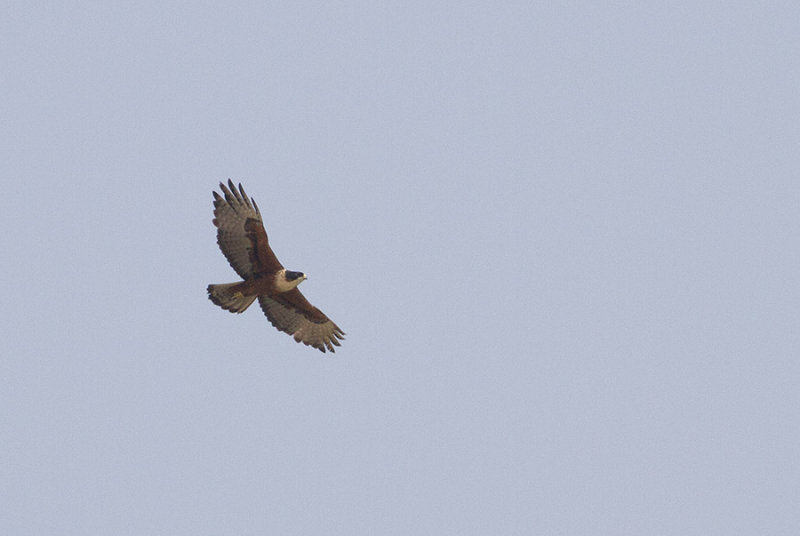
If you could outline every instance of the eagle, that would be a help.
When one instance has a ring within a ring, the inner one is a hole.
[[[248,197],[240,182],[237,190],[230,178],[227,185],[220,183],[221,195],[214,191],[214,216],[213,223],[217,228],[217,243],[231,266],[243,280],[235,283],[212,284],[207,287],[208,297],[216,305],[233,313],[242,313],[257,299],[263,312],[274,327],[294,337],[295,341],[315,348],[323,352],[335,352],[334,346],[340,346],[345,334],[338,326],[304,297],[297,286],[308,277],[302,272],[286,270],[272,251],[259,209],[254,199]]]

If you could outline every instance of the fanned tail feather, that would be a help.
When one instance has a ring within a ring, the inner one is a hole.
[[[208,296],[211,301],[222,308],[233,313],[241,313],[247,309],[257,297],[256,295],[248,296],[244,295],[234,288],[241,283],[229,283],[227,284],[212,284],[207,287]]]

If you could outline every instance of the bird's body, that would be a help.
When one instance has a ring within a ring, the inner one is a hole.
[[[209,285],[207,289],[210,301],[231,312],[242,313],[257,299],[265,315],[276,328],[293,336],[295,340],[323,351],[334,351],[334,346],[339,346],[344,334],[328,317],[306,300],[297,287],[306,277],[304,273],[286,270],[271,250],[258,207],[253,199],[248,198],[240,183],[238,190],[229,179],[228,186],[219,183],[225,198],[214,191],[214,225],[218,228],[217,239],[220,248],[236,272],[244,279],[240,282]]]
[[[241,300],[249,298],[247,306],[259,296],[264,296],[273,298],[294,288],[305,279],[305,274],[290,280],[286,277],[287,271],[281,268],[273,277],[269,276],[245,280],[237,283],[210,285],[209,297],[216,305],[233,312],[242,312],[246,307],[242,308],[239,304],[233,310],[231,300]]]

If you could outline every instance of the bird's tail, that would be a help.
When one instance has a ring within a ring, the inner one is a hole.
[[[236,287],[241,283],[230,283],[226,284],[212,284],[207,287],[208,297],[213,303],[228,311],[236,313],[241,313],[249,307],[257,297],[256,295],[245,296]]]

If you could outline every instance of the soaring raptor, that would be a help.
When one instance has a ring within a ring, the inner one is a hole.
[[[344,332],[322,312],[307,301],[296,287],[307,277],[304,273],[286,270],[278,260],[270,247],[259,209],[255,201],[247,196],[241,184],[237,189],[229,178],[228,186],[220,182],[220,188],[225,198],[214,191],[214,224],[217,228],[217,239],[218,245],[232,267],[244,281],[234,283],[209,285],[207,289],[209,299],[215,304],[233,313],[242,313],[257,299],[262,310],[274,327],[294,337],[295,341],[314,347],[323,352],[327,350],[334,352],[344,338]]]

